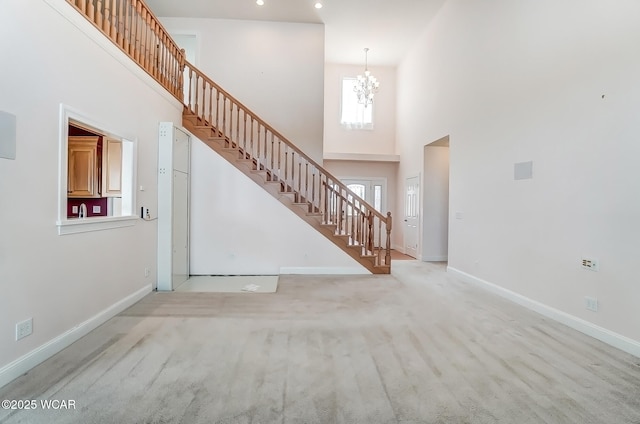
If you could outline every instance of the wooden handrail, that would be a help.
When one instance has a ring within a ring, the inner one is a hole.
[[[269,181],[280,183],[282,192],[292,194],[297,202],[309,205],[310,213],[321,213],[323,224],[335,225],[336,236],[347,236],[348,245],[363,248],[362,255],[375,256],[377,265],[390,265],[390,243],[392,223],[391,212],[383,215],[251,110],[200,71],[186,60],[185,53],[174,41],[143,0],[66,0],[153,78],[184,104],[186,115],[192,116],[200,128],[210,129],[211,138],[224,139],[228,147],[237,149],[241,155],[240,159],[250,161],[257,171],[266,171]],[[381,256],[383,224],[385,224],[386,239],[384,261]],[[185,77],[189,87],[184,86]],[[347,211],[358,212],[349,215]]]

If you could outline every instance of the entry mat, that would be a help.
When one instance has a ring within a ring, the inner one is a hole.
[[[186,281],[174,290],[178,292],[209,292],[232,293],[275,293],[277,290],[279,275],[254,275],[252,276],[192,276]]]

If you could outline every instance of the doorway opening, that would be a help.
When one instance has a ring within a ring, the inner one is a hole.
[[[449,135],[424,146],[423,170],[422,207],[423,212],[422,229],[422,246],[421,257],[422,261],[448,261],[449,209],[449,172],[450,168],[449,147]]]

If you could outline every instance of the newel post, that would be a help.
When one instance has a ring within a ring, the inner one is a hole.
[[[391,247],[391,237],[392,223],[392,219],[391,212],[387,212],[386,229],[387,234],[386,243],[385,265],[390,265],[391,261],[390,253]]]

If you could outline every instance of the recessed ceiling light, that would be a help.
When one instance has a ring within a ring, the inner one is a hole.
[[[319,1],[317,1],[314,6],[315,6],[316,9],[319,9],[323,7],[322,3]]]
[[[264,5],[264,0],[256,0],[256,4],[260,6]]]

